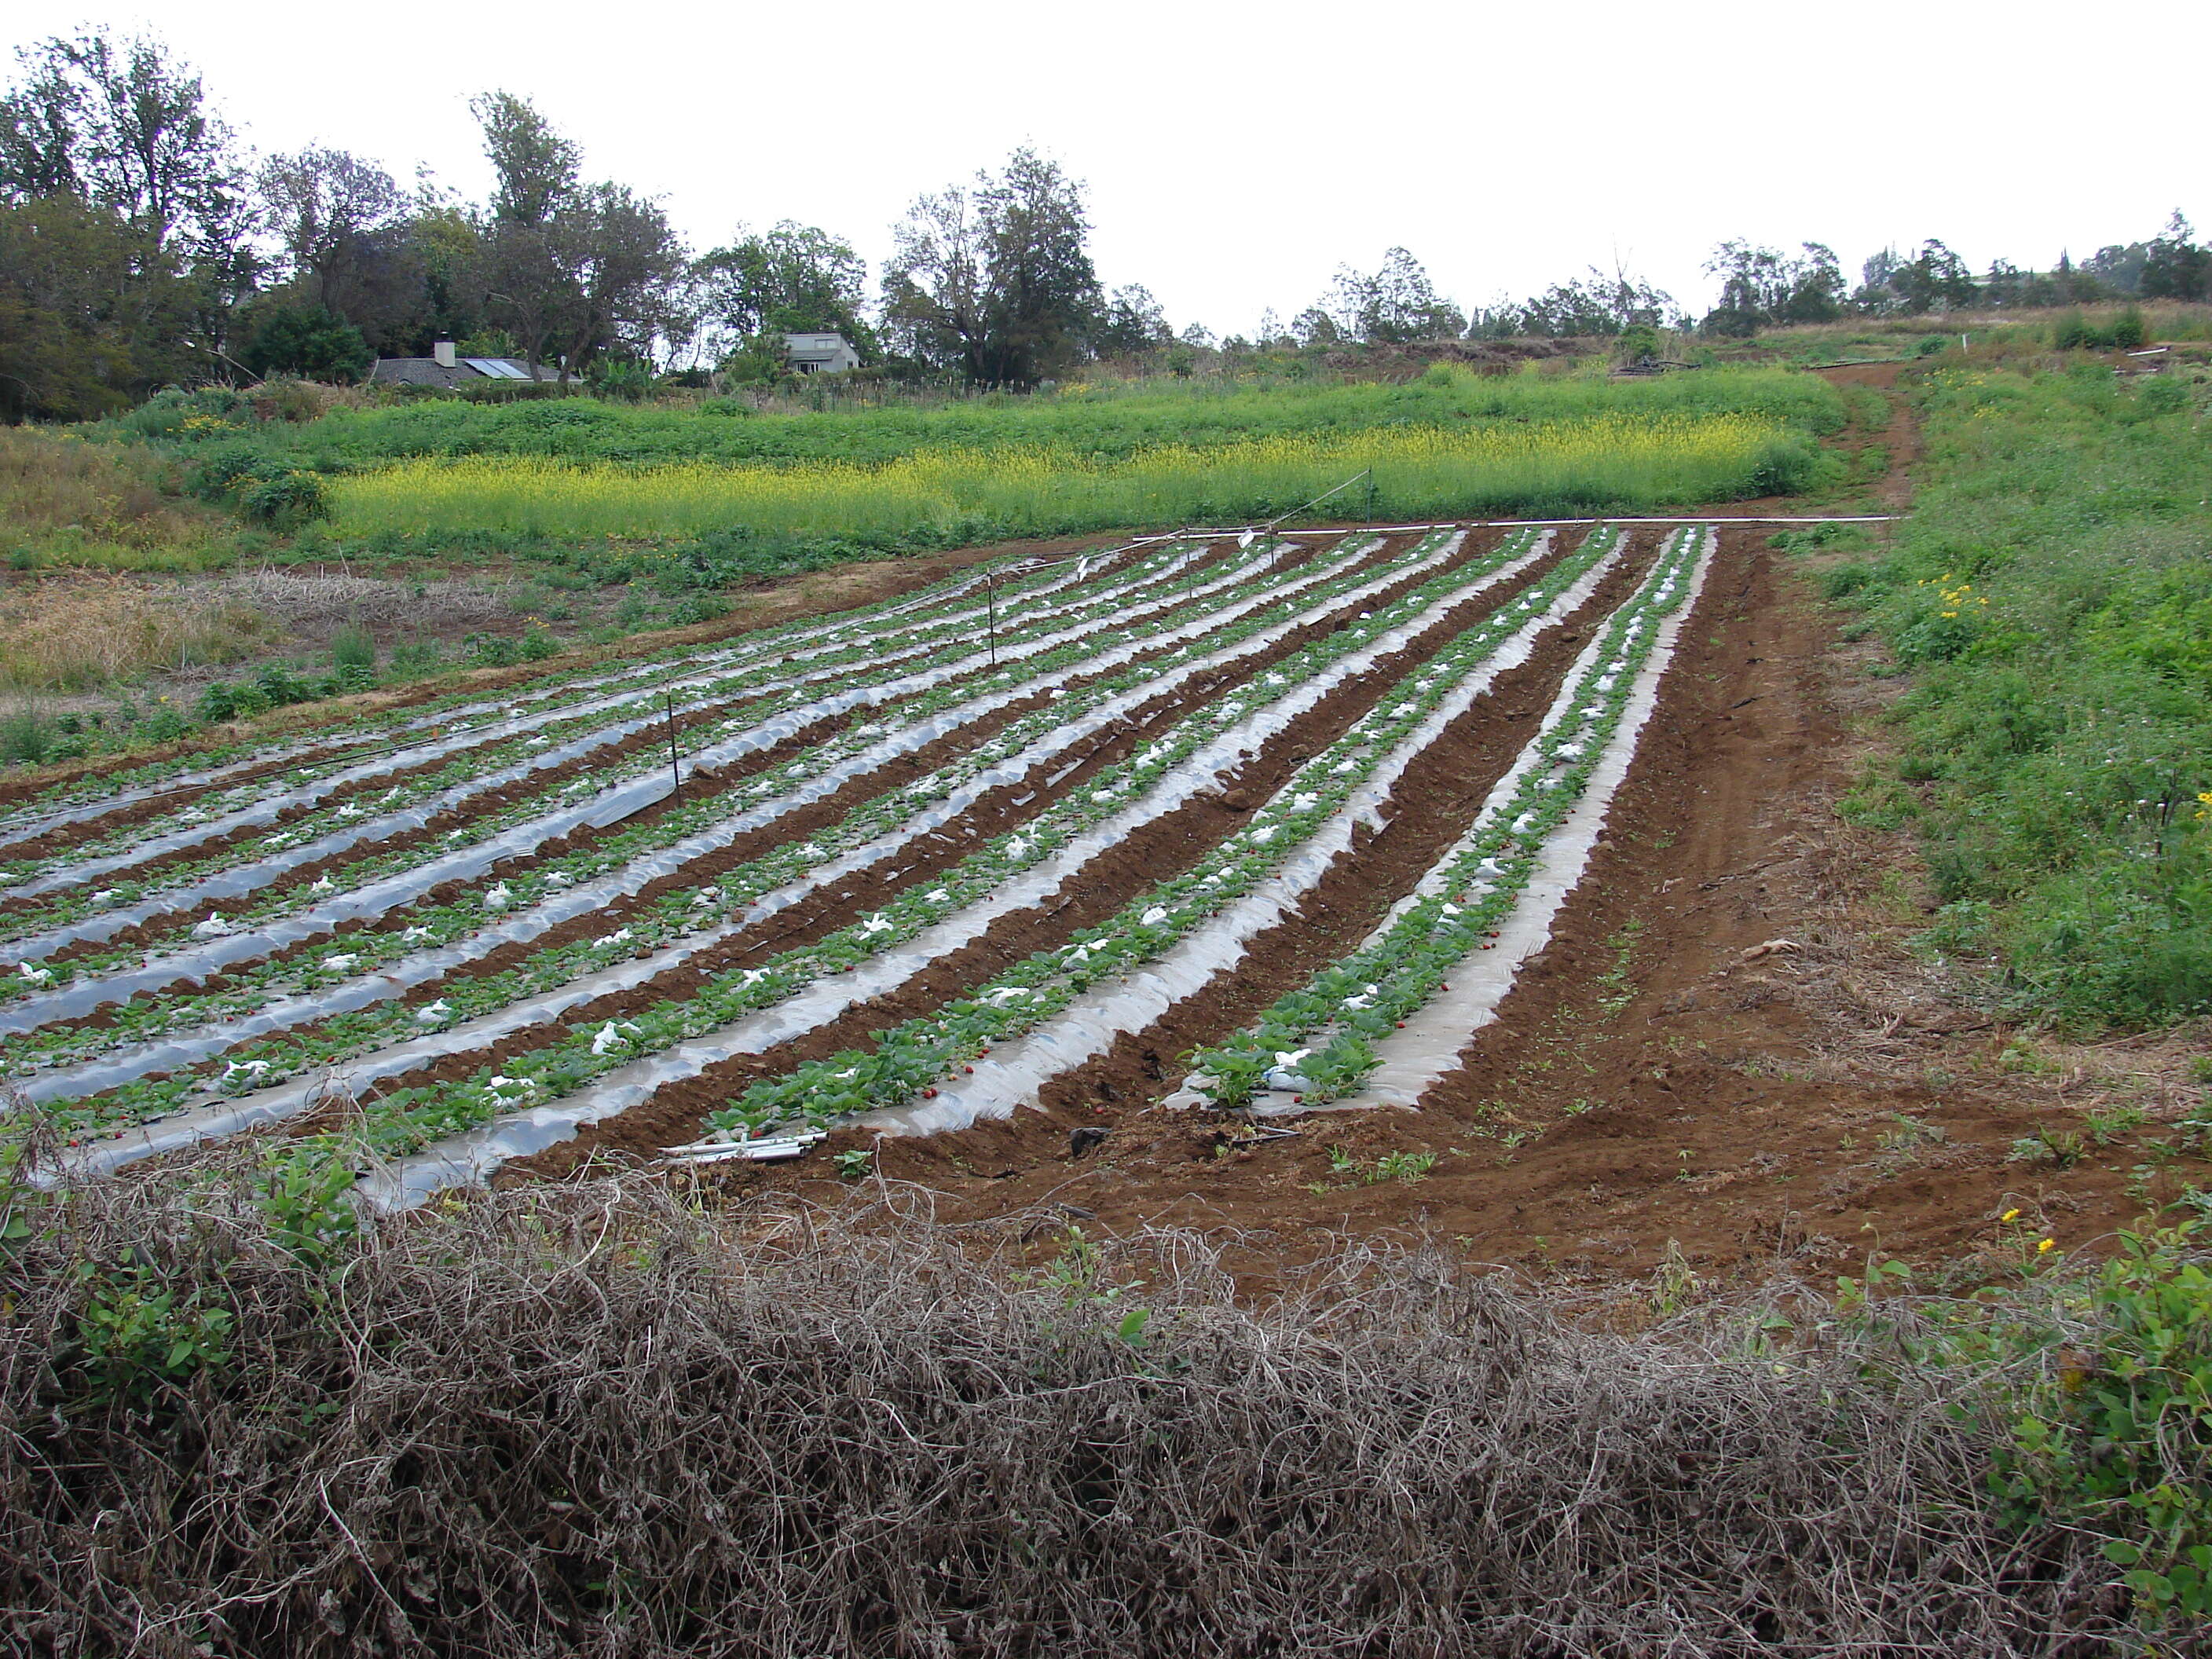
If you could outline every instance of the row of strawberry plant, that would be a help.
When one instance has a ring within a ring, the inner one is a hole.
[[[313,884],[298,884],[281,889],[257,903],[240,905],[234,895],[240,881],[234,867],[221,859],[164,874],[175,881],[215,878],[216,888],[163,885],[170,902],[118,907],[118,893],[99,894],[109,905],[93,919],[18,943],[26,961],[12,988],[20,996],[141,957],[144,945],[101,957],[81,956],[66,963],[46,964],[37,959],[40,952],[147,923],[161,914],[173,914],[217,896],[230,899],[230,919],[202,922],[203,938],[232,933],[240,919],[256,923],[363,884],[393,869],[413,868],[422,855],[410,849],[368,854],[336,871],[327,871]],[[527,799],[445,835],[447,848],[476,846],[528,824],[544,808]],[[625,780],[658,777],[665,763],[649,748],[629,757],[620,768],[568,784],[569,793],[607,793]],[[1082,661],[1103,644],[1137,637],[1138,625],[1074,640],[1025,666],[1063,668]],[[848,703],[879,701],[860,694],[872,686],[896,685],[897,680],[863,675],[834,695],[816,685],[790,705],[813,709],[842,696]],[[311,844],[297,852],[265,854],[256,864],[278,872],[325,859],[330,849]],[[1077,630],[1063,628],[1028,641],[1018,633],[998,653],[1019,660],[1042,645]],[[959,678],[962,665],[956,662],[905,677],[907,680],[942,681]],[[1185,594],[1185,605],[1166,619],[1202,618],[1209,613]],[[370,826],[346,841],[349,846],[374,842]],[[693,757],[694,764],[715,763],[714,752]],[[169,930],[182,933],[190,924],[179,916]],[[1010,682],[1017,678],[1011,669],[999,678]],[[1220,578],[1202,585],[1218,588]]]
[[[1161,684],[1176,684],[1206,668],[1243,638],[1285,634],[1310,614],[1310,607],[1406,579],[1407,568],[1421,563],[1408,556],[1385,566],[1382,575],[1363,571],[1339,578],[1299,605],[1285,601],[1207,641],[1208,655],[1171,672],[1149,659],[1023,717],[977,751],[856,810],[842,826],[777,851],[726,877],[712,896],[716,908],[744,902],[806,869],[832,864],[848,850],[915,817],[987,767],[1032,748],[1021,769],[1039,770],[1054,750],[1051,739],[1114,692],[1132,707],[1160,694]],[[317,963],[293,964],[309,985],[328,985],[347,976],[356,984],[400,979],[392,969],[403,955],[431,953],[487,921],[486,911],[545,902],[550,894],[572,915],[578,899],[614,899],[605,888],[563,892],[577,881],[646,851],[647,842],[665,842],[677,832],[695,830],[719,799],[695,804],[679,821],[654,823],[594,853],[573,854],[538,878],[504,879],[489,893],[425,910],[417,927],[348,937],[342,954]],[[600,942],[623,954],[696,931],[703,921],[696,894],[674,893]],[[10,1055],[58,1057],[73,1045],[96,1050],[106,1032],[33,1034],[17,1041]],[[140,1042],[183,1022],[183,1007],[169,1017],[147,1011],[115,1022],[113,1029]],[[222,993],[222,1002],[234,1011],[253,1000],[253,992],[283,988],[276,976],[265,973],[258,986]],[[791,782],[793,768],[756,781],[755,791],[773,791]],[[578,963],[578,946],[556,954],[564,965]],[[495,933],[487,950],[505,940]],[[760,820],[759,810],[739,816]],[[672,873],[663,863],[654,876]]]
[[[625,1030],[580,1030],[496,1072],[485,1067],[465,1083],[395,1091],[369,1109],[371,1135],[386,1150],[398,1151],[482,1121],[517,1103],[519,1088],[536,1099],[568,1091],[629,1060],[789,1000],[814,982],[844,973],[986,898],[1021,872],[1048,859],[1087,829],[1139,799],[1208,738],[1249,720],[1257,704],[1295,693],[1333,658],[1347,653],[1437,601],[1434,587],[1313,643],[1267,677],[1270,682],[1225,699],[1013,834],[996,838],[954,868],[893,896],[877,913],[812,945],[750,968],[729,969],[677,1000],[634,1012]],[[1444,586],[1471,586],[1462,570],[1437,580]],[[1503,552],[1485,562],[1495,568]]]
[[[1155,885],[1104,924],[1082,930],[1056,951],[1036,952],[972,994],[880,1035],[872,1045],[803,1064],[784,1077],[758,1082],[708,1122],[714,1132],[738,1137],[786,1122],[821,1126],[858,1113],[897,1107],[927,1096],[994,1044],[1028,1031],[1066,1010],[1096,982],[1121,978],[1164,953],[1206,920],[1258,889],[1378,770],[1460,684],[1516,635],[1558,623],[1559,602],[1616,550],[1617,533],[1601,530],[1520,598],[1457,635],[1392,690],[1376,707],[1297,773],[1240,832],[1204,854],[1188,871]]]
[[[648,724],[659,716],[659,696],[679,691],[690,707],[784,691],[787,703],[803,703],[810,688],[857,664],[880,674],[898,660],[927,654],[952,639],[966,640],[972,629],[930,626],[917,634],[839,642],[802,653],[776,653],[775,659],[695,672],[641,694],[634,687],[612,696],[594,694],[580,701],[547,701],[526,715],[487,714],[483,725],[447,737],[446,724],[433,728],[437,741],[412,746],[368,763],[288,775],[274,805],[264,789],[215,811],[205,799],[179,809],[174,830],[144,822],[66,851],[0,866],[0,880],[15,882],[18,892],[65,884],[78,885],[182,846],[261,827],[283,803],[303,805],[362,788],[446,754],[455,757],[442,769],[409,779],[392,799],[414,800],[479,776],[489,763],[521,757],[530,750],[598,729]],[[1179,568],[1180,551],[1168,548],[1108,588],[1065,605],[1025,609],[1007,628],[1009,646],[1035,635],[1048,619],[1067,615],[1078,621],[1113,616]],[[1160,594],[1238,580],[1234,570],[1229,576],[1186,575]],[[121,884],[100,896],[106,902],[129,902],[138,889]],[[795,677],[788,670],[793,655],[813,659]],[[287,827],[292,840],[302,839],[295,825]]]
[[[1671,536],[1651,574],[1632,600],[1613,617],[1530,748],[1534,763],[1517,768],[1504,796],[1486,805],[1475,833],[1455,849],[1449,868],[1384,931],[1273,1004],[1253,1027],[1188,1058],[1195,1071],[1188,1086],[1218,1108],[1243,1107],[1272,1084],[1312,1104],[1340,1097],[1355,1088],[1377,1063],[1374,1045],[1423,1006],[1467,957],[1485,949],[1519,901],[1546,842],[1570,815],[1621,720],[1638,671],[1654,647],[1659,621],[1681,605],[1710,544],[1710,533],[1694,528]]]
[[[1025,592],[1045,592],[1110,572],[1125,550],[1068,562],[1069,568],[1024,570],[1032,562],[1018,557],[957,574],[922,591],[792,627],[781,624],[739,635],[705,654],[691,645],[668,646],[629,659],[611,672],[604,663],[545,673],[487,700],[481,692],[465,689],[390,712],[356,716],[343,731],[325,731],[272,747],[247,732],[234,742],[61,783],[0,814],[0,835],[20,836],[84,817],[104,817],[119,806],[199,782],[218,785],[224,775],[262,768],[272,760],[322,762],[335,749],[354,751],[437,725],[465,723],[472,717],[496,718],[542,696],[581,693],[629,680],[653,678],[707,657],[771,651],[819,637],[836,637],[896,615],[941,611],[995,575],[1000,602]],[[963,614],[979,614],[982,607],[970,604]]]

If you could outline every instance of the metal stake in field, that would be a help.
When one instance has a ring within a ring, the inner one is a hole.
[[[673,717],[672,687],[664,689],[667,737],[672,771],[672,797],[680,796],[681,782],[677,734]]]

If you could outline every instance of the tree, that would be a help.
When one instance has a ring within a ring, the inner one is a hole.
[[[580,186],[580,153],[526,99],[495,90],[471,100],[496,179],[495,192],[480,252],[477,287],[485,297],[487,315],[514,333],[533,372],[555,349],[554,343],[575,313],[574,286],[555,232],[553,221],[576,199]]]
[[[2148,244],[2138,241],[2123,245],[2108,245],[2100,248],[2079,266],[2079,277],[2095,283],[2099,297],[2112,294],[2130,295],[2137,295],[2150,251]]]
[[[260,167],[256,178],[263,222],[282,241],[291,272],[309,303],[358,321],[370,298],[368,289],[380,269],[389,265],[404,223],[404,200],[392,178],[380,167],[344,152],[315,145],[293,155],[271,156]]]
[[[2141,272],[2139,292],[2142,298],[2197,301],[2212,297],[2212,249],[2196,244],[2192,228],[2178,209],[2172,214],[2162,233],[2148,245]]]
[[[265,376],[282,374],[322,381],[351,381],[368,368],[372,355],[360,329],[320,305],[304,307],[263,305],[255,307],[252,327],[239,358],[251,372]]]
[[[149,234],[112,208],[91,205],[72,194],[59,193],[0,204],[0,410],[9,418],[88,419],[125,407],[162,383],[204,372],[210,360],[187,345],[196,296],[172,257],[155,246]]]
[[[579,148],[561,135],[526,99],[494,91],[471,100],[497,182],[474,269],[488,320],[513,332],[532,369],[558,352],[568,374],[580,377],[600,353],[615,348],[648,360],[663,332],[681,326],[678,289],[687,275],[689,258],[659,204],[614,182],[582,183]]]
[[[884,283],[885,325],[896,343],[922,362],[957,369],[974,382],[1028,386],[1079,360],[1102,306],[1100,287],[1086,246],[1089,229],[1083,186],[1054,162],[1026,147],[1015,151],[999,174],[979,171],[972,189],[957,186],[917,199],[894,233],[894,246]]]
[[[0,101],[0,193],[13,198],[68,193],[117,211],[148,234],[156,250],[219,264],[234,262],[245,229],[241,172],[230,130],[208,103],[199,77],[151,38],[118,39],[101,28],[72,40],[57,37],[17,52],[27,79]]]
[[[1422,264],[1404,247],[1395,246],[1387,251],[1382,268],[1371,275],[1362,274],[1347,266],[1339,267],[1329,298],[1322,303],[1342,334],[1373,343],[1402,343],[1419,339],[1456,337],[1466,328],[1466,319],[1453,303],[1437,295]]]
[[[1854,309],[1875,315],[1938,313],[1976,303],[1981,289],[1962,259],[1939,240],[1929,239],[1913,259],[1906,260],[1893,249],[1884,250],[1868,259],[1863,270],[1863,284],[1850,300]]]
[[[1513,324],[1503,332],[1565,337],[1585,336],[1612,337],[1636,326],[1660,327],[1672,320],[1678,309],[1669,295],[1618,269],[1611,276],[1592,266],[1585,278],[1555,285],[1518,307],[1492,311],[1480,320],[1486,333],[1497,333],[1506,320]]]
[[[478,120],[496,181],[490,214],[496,223],[536,229],[549,225],[580,189],[580,150],[575,143],[556,133],[548,120],[526,100],[503,91],[492,91],[471,100],[470,109]]]
[[[1823,244],[1803,242],[1800,257],[1792,258],[1774,249],[1733,240],[1718,245],[1705,265],[1705,272],[1723,278],[1717,302],[1698,325],[1705,332],[1742,337],[1756,333],[1760,328],[1786,324],[1828,321],[1842,313],[1844,282],[1835,254]]]
[[[766,233],[742,235],[734,243],[704,254],[691,269],[704,318],[744,342],[787,332],[836,331],[842,335],[867,357],[876,352],[875,335],[864,319],[867,266],[849,243],[820,228],[783,220]]]
[[[566,368],[574,374],[586,374],[601,352],[617,349],[641,360],[651,360],[656,341],[675,329],[678,289],[689,268],[688,254],[658,203],[612,183],[598,183],[576,194],[550,225],[555,253],[567,289],[559,316]]]
[[[1158,301],[1144,285],[1132,284],[1114,290],[1105,303],[1092,333],[1091,348],[1099,356],[1129,356],[1156,350],[1171,343],[1176,337]]]

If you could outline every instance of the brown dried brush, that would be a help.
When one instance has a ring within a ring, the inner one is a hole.
[[[642,1177],[483,1196],[372,1228],[331,1257],[272,1227],[253,1164],[236,1156],[188,1181],[151,1172],[44,1200],[6,1261],[8,1312],[0,1321],[0,1642],[16,1653],[215,1655],[1612,1656],[2081,1654],[2105,1651],[2106,1569],[2061,1528],[2008,1534],[1991,1519],[1976,1431],[1952,1417],[1941,1379],[1878,1382],[1849,1348],[1753,1354],[1725,1319],[1627,1336],[1577,1329],[1541,1301],[1418,1251],[1352,1247],[1267,1297],[1241,1298],[1206,1241],[1176,1231],[1066,1244],[1046,1268],[1020,1266],[1020,1224],[988,1233],[938,1225],[908,1190],[874,1182],[836,1212],[775,1201],[720,1211]],[[167,1297],[172,1325],[219,1310],[210,1357],[135,1388],[118,1380],[108,1318],[125,1285]]]

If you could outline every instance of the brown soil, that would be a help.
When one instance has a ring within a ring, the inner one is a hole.
[[[1866,647],[1844,644],[1795,563],[1748,532],[1724,533],[1723,556],[1589,877],[1500,1011],[1419,1111],[1307,1115],[1296,1139],[1250,1142],[1234,1122],[1162,1109],[1189,1045],[1224,1035],[1357,933],[1415,865],[1378,842],[1317,902],[1188,1006],[1053,1089],[1043,1107],[955,1133],[876,1142],[883,1175],[926,1187],[940,1218],[958,1223],[1036,1213],[1041,1244],[1071,1218],[1096,1231],[1182,1224],[1229,1236],[1253,1275],[1322,1253],[1338,1235],[1406,1231],[1446,1241],[1473,1260],[1597,1284],[1861,1273],[1869,1255],[1951,1264],[1963,1279],[1988,1274],[2044,1238],[2092,1249],[2206,1169],[2192,1156],[2148,1172],[2145,1141],[2192,1100],[2185,1065],[2203,1031],[2086,1049],[2011,1030],[1972,1006],[1960,984],[1910,948],[1929,904],[1910,842],[1849,827],[1835,808],[1863,770],[1881,701]],[[2113,1108],[2148,1114],[2067,1167],[2014,1160],[2014,1144],[2042,1127],[2091,1133]],[[719,1166],[710,1179],[734,1192],[821,1183],[830,1152],[870,1140],[848,1129],[801,1164]],[[1468,753],[1463,775],[1428,777],[1437,817],[1462,814],[1489,763]],[[1414,1180],[1374,1180],[1376,1160],[1390,1152],[1435,1152],[1434,1168]],[[1076,1129],[1107,1131],[1096,1150],[1070,1151]]]

